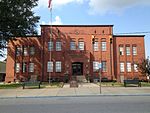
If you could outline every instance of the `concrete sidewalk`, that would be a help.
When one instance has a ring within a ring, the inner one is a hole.
[[[100,87],[98,85],[91,83],[86,83],[84,84],[80,84],[78,88],[71,88],[70,89],[69,84],[65,84],[63,88],[52,88],[34,89],[25,89],[23,90],[22,88],[14,89],[0,89],[0,98],[11,98],[34,97],[48,97],[71,96],[102,96],[109,95],[113,96],[126,95],[145,95],[150,96],[150,87],[102,87],[102,92],[100,95]]]

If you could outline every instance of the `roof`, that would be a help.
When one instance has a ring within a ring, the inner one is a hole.
[[[145,37],[145,35],[112,35],[115,37]]]
[[[54,27],[113,27],[113,25],[52,25],[53,28]],[[51,25],[41,25],[39,26],[44,27],[45,26],[46,27],[50,27]]]

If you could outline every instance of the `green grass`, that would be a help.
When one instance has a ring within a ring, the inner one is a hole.
[[[13,89],[18,88],[23,86],[20,84],[0,84],[0,89]]]
[[[61,82],[53,82],[49,84],[48,82],[43,82],[40,87],[41,88],[47,88],[45,87],[52,88],[62,88],[63,87],[63,83]],[[13,83],[9,83],[11,84],[0,84],[0,89],[15,89],[21,87],[22,89],[22,84],[18,83],[17,84]],[[26,88],[33,89],[38,89],[38,87],[36,86],[25,86]]]
[[[101,82],[102,87],[103,86],[114,87],[120,87],[124,86],[123,83],[113,82]],[[99,85],[99,81],[97,84]]]
[[[112,82],[102,82],[101,85],[103,86],[114,87],[112,86],[117,87],[124,87],[124,83]],[[150,87],[150,83],[146,82],[141,82],[141,86],[144,87]],[[99,85],[99,81],[97,84]]]
[[[150,83],[146,82],[141,82],[141,86],[144,87],[150,87]]]
[[[55,88],[62,88],[64,84],[61,82],[53,82],[49,83],[47,82],[43,82],[42,85],[46,87]]]

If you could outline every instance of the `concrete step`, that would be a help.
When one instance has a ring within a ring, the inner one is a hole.
[[[87,81],[85,76],[83,75],[79,76],[76,76],[76,80],[79,82],[81,82],[86,83]]]

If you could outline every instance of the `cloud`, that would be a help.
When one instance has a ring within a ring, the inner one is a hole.
[[[150,6],[150,0],[52,0],[53,8],[59,8],[63,6],[68,5],[71,3],[81,4],[83,5],[87,3],[88,3],[89,7],[89,9],[87,9],[90,15],[91,14],[99,14],[104,15],[102,14],[112,13],[119,14],[126,10],[127,9],[135,6],[139,6],[148,5]],[[39,3],[37,9],[42,8],[48,8],[48,0],[39,0]]]
[[[56,16],[55,19],[55,21],[51,23],[54,25],[62,25],[63,24],[60,17],[58,16]]]
[[[102,15],[108,13],[115,13],[117,14],[122,12],[127,9],[135,6],[150,5],[150,0],[89,0],[89,6],[90,8],[89,13],[92,14],[100,14]]]
[[[83,0],[52,0],[53,9],[54,8],[55,8],[66,5],[73,2],[81,4],[85,1]],[[39,8],[44,7],[48,7],[48,1],[50,0],[39,0],[38,7]]]
[[[54,22],[53,20],[52,25],[62,25],[63,24],[60,17],[58,16],[56,16]],[[41,25],[51,25],[51,22],[45,23],[47,22],[43,21],[42,20]],[[39,25],[37,28],[37,29],[39,36],[41,33],[41,29]]]

